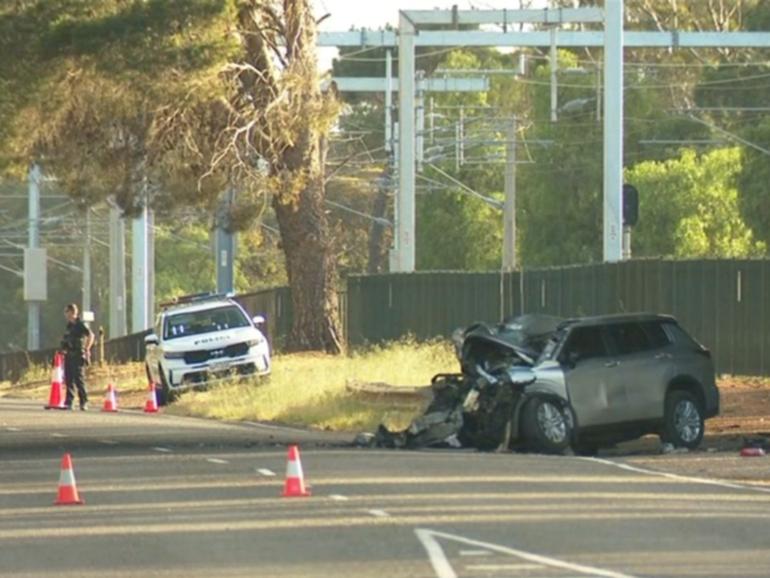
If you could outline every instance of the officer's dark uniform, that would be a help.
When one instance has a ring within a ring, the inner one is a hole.
[[[79,400],[80,407],[84,408],[88,401],[88,397],[85,387],[85,367],[87,363],[86,350],[86,344],[91,332],[79,317],[72,322],[68,322],[66,330],[61,343],[61,347],[65,354],[65,381],[67,390],[65,403],[67,407],[71,407],[74,399],[76,388]]]

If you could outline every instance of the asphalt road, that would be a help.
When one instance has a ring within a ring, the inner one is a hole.
[[[40,404],[0,398],[0,576],[91,577],[156,576],[215,577],[248,576],[418,577],[441,578],[463,577],[690,576],[770,576],[770,493],[761,490],[657,474],[627,466],[620,457],[611,461],[455,451],[402,452],[352,449],[344,437],[257,425],[224,425],[209,421],[127,412],[116,414],[44,411]],[[287,441],[300,443],[306,480],[312,487],[312,498],[281,499]],[[56,493],[61,455],[71,451],[83,506],[54,507]]]

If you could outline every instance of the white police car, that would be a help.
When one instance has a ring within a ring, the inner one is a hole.
[[[163,305],[153,333],[145,336],[146,352],[146,369],[148,378],[160,386],[157,394],[160,405],[172,401],[176,393],[188,389],[203,386],[213,381],[236,375],[267,375],[271,372],[270,346],[258,327],[264,323],[264,318],[260,316],[250,318],[242,307],[228,295],[199,294],[181,298]]]

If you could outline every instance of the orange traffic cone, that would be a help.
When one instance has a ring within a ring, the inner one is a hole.
[[[65,409],[65,397],[63,393],[64,370],[63,365],[63,358],[62,354],[57,352],[54,356],[54,358],[51,381],[51,387],[48,404],[45,407],[45,409]]]
[[[57,500],[53,503],[56,505],[77,505],[86,503],[79,496],[76,485],[71,457],[69,453],[65,453],[62,459],[61,465],[61,469]]]
[[[306,497],[312,494],[304,485],[304,477],[300,459],[298,446],[293,444],[289,446],[285,485],[283,493],[283,497]]]
[[[148,395],[144,410],[145,413],[156,413],[159,411],[157,401],[156,390],[156,386],[154,382],[150,382],[149,386]]]
[[[110,382],[107,389],[102,410],[104,412],[117,412],[118,410],[116,395],[114,385]]]

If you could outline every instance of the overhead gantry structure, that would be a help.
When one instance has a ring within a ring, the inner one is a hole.
[[[420,47],[552,47],[552,55],[557,47],[598,47],[604,49],[603,74],[604,139],[603,148],[603,259],[609,263],[622,260],[623,108],[623,51],[625,47],[672,48],[770,48],[770,32],[624,31],[624,0],[606,0],[604,8],[481,10],[409,10],[399,12],[399,30],[330,32],[320,32],[318,42],[321,47],[398,47],[399,158],[398,169],[399,175],[394,224],[395,242],[392,263],[394,272],[411,272],[415,270],[416,106],[415,48]],[[458,30],[463,25],[499,25],[501,30]],[[604,30],[576,30],[563,27],[579,24],[602,24]],[[430,26],[430,30],[420,28]]]

